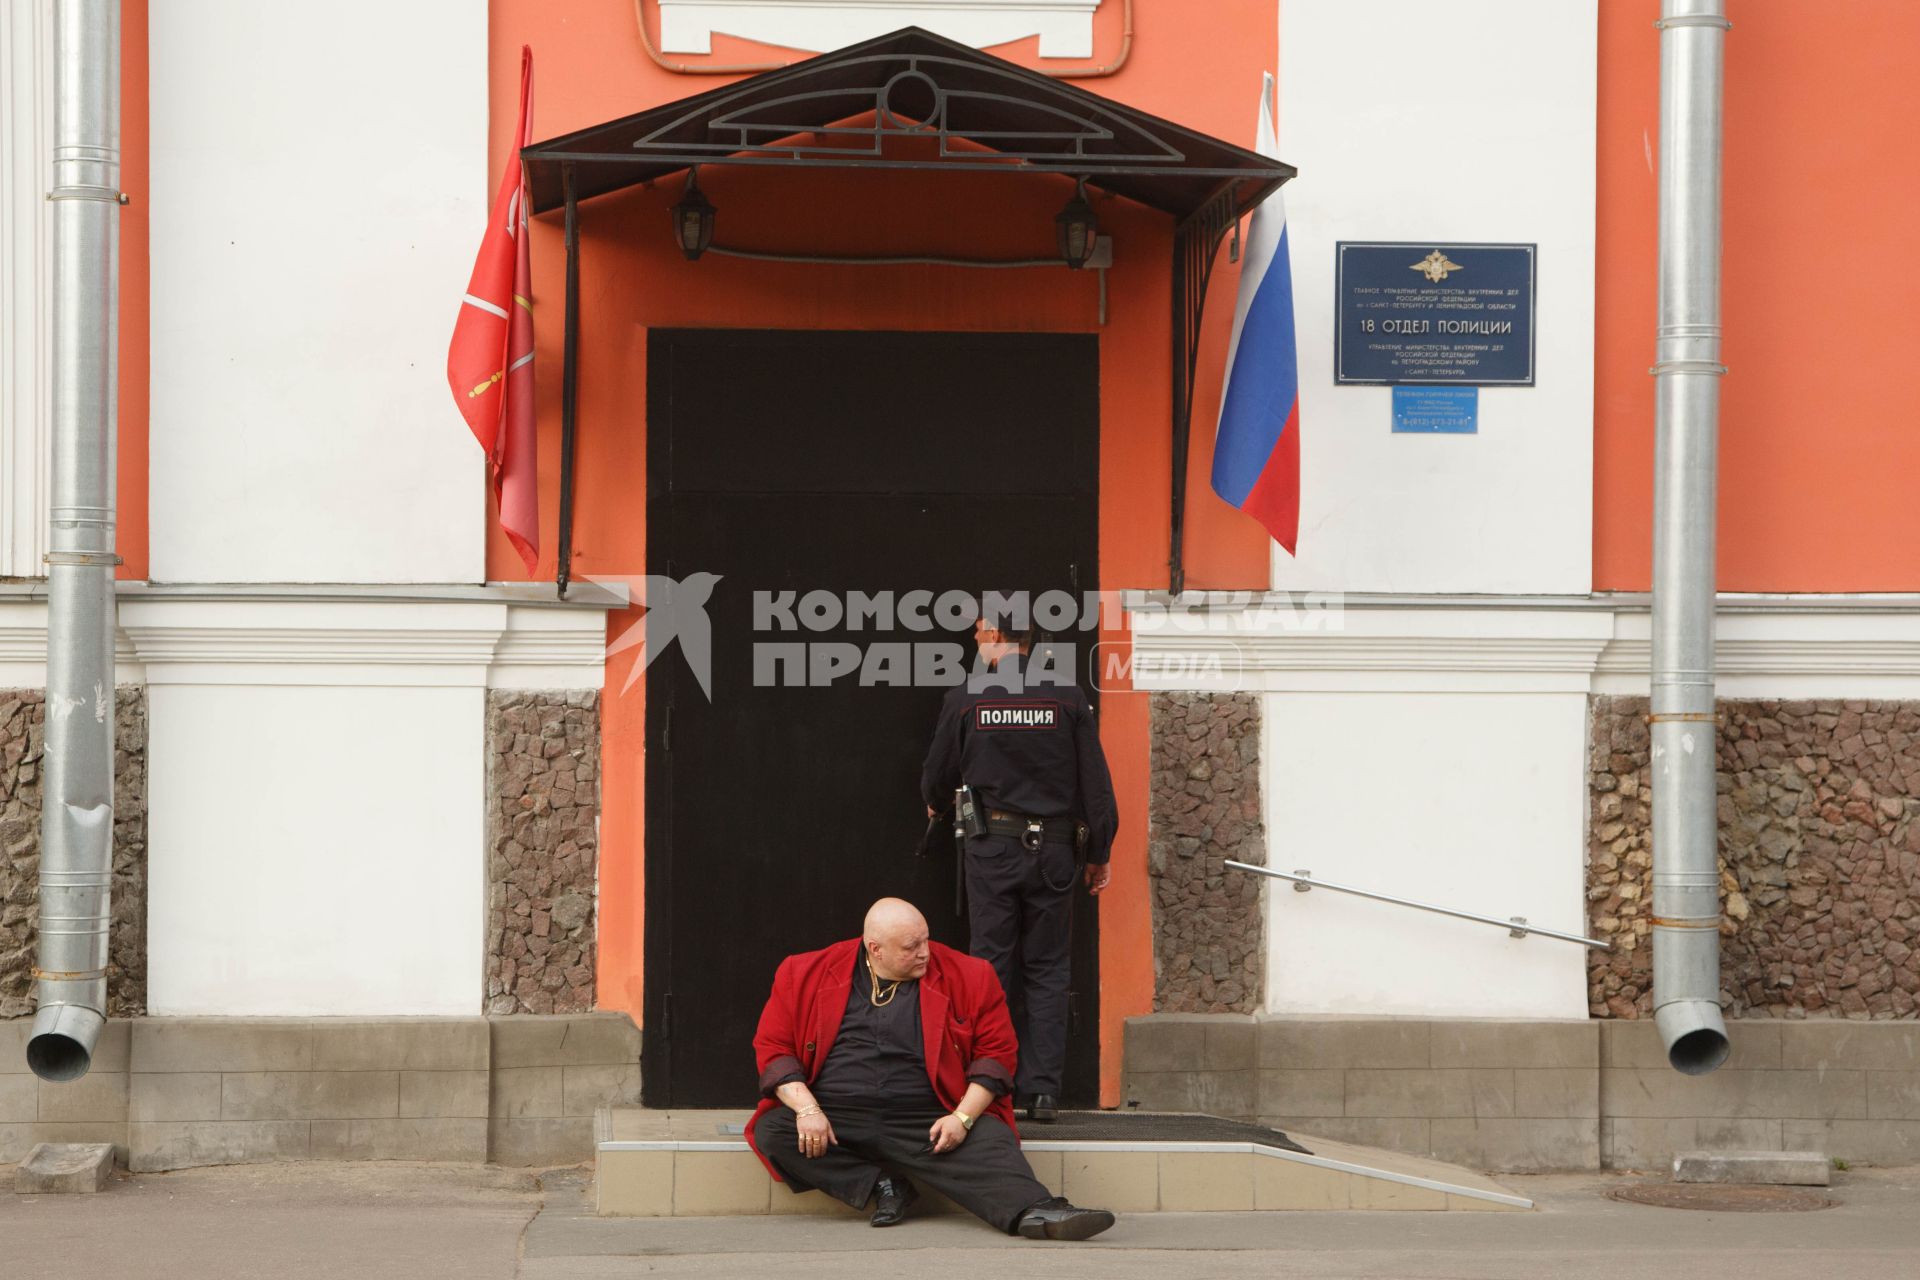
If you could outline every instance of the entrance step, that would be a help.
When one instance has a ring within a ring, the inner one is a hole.
[[[1314,1210],[1500,1211],[1532,1209],[1532,1203],[1476,1172],[1442,1162],[1198,1115],[1093,1112],[1064,1114],[1059,1124],[1023,1126],[1023,1150],[1042,1184],[1077,1203],[1125,1213]],[[713,1216],[791,1214],[854,1215],[854,1211],[819,1193],[794,1194],[771,1179],[740,1135],[747,1111],[603,1108],[595,1115],[597,1211],[604,1216]],[[958,1212],[950,1202],[924,1188],[921,1212]]]

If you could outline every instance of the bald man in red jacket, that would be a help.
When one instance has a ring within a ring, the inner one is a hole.
[[[922,913],[900,899],[881,899],[868,911],[862,936],[782,961],[754,1039],[763,1100],[747,1128],[747,1140],[774,1176],[798,1192],[817,1188],[857,1209],[877,1197],[872,1226],[895,1226],[918,1195],[910,1177],[918,1177],[988,1223],[1008,1233],[1043,1239],[1086,1239],[1113,1225],[1112,1213],[1070,1205],[1036,1180],[1019,1147],[1008,1097],[1017,1063],[1016,1041],[998,980],[991,965],[930,941]]]

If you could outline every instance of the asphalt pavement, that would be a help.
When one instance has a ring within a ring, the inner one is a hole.
[[[0,1277],[17,1280],[123,1275],[155,1280],[459,1277],[463,1280],[591,1280],[602,1277],[779,1277],[783,1280],[955,1275],[1083,1280],[1328,1277],[1337,1280],[1672,1280],[1675,1276],[1743,1280],[1887,1280],[1920,1276],[1920,1168],[1851,1171],[1836,1175],[1832,1209],[1794,1213],[1732,1213],[1654,1208],[1611,1200],[1606,1192],[1639,1179],[1595,1173],[1501,1178],[1502,1184],[1537,1201],[1533,1213],[1303,1213],[1133,1214],[1096,1241],[1071,1246],[1011,1239],[965,1217],[924,1217],[885,1231],[843,1218],[601,1219],[592,1214],[590,1176],[583,1168],[538,1172],[458,1165],[313,1163],[228,1167],[118,1177],[97,1196],[0,1196]],[[11,1187],[11,1170],[0,1166],[0,1187]]]

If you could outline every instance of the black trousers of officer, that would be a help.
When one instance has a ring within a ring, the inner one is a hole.
[[[1037,851],[1027,849],[1018,837],[988,835],[967,840],[966,875],[972,955],[993,965],[1009,1002],[1019,1048],[1014,1094],[1021,1099],[1039,1094],[1060,1096],[1066,1056],[1071,970],[1071,929],[1076,863],[1071,841],[1046,840]]]
[[[857,1209],[865,1207],[880,1176],[887,1171],[903,1173],[943,1193],[967,1211],[1010,1235],[1016,1232],[1018,1220],[1030,1208],[1052,1198],[1052,1193],[1034,1177],[1011,1129],[995,1116],[983,1113],[962,1145],[942,1153],[933,1153],[927,1131],[945,1112],[936,1106],[907,1108],[860,1106],[822,1101],[821,1105],[838,1141],[817,1158],[799,1154],[794,1112],[778,1106],[759,1121],[754,1135],[758,1149],[778,1168],[794,1193],[816,1188]]]

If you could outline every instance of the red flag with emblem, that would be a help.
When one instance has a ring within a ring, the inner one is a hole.
[[[456,404],[487,456],[490,482],[502,529],[532,574],[538,558],[538,534],[533,356],[534,346],[527,225],[527,196],[518,152],[529,142],[532,101],[532,54],[523,46],[519,115],[513,151],[508,159],[452,337],[448,359],[448,378]]]

